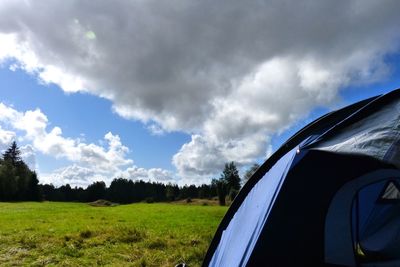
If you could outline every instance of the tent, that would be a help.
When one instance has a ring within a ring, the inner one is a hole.
[[[396,266],[400,265],[400,88],[389,93],[364,100],[325,115],[306,126],[293,136],[265,161],[244,186],[235,199],[219,226],[204,259],[203,266]]]

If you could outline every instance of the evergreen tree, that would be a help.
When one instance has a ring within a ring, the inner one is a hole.
[[[0,166],[0,197],[2,201],[11,201],[16,200],[18,192],[18,186],[16,177],[15,172],[15,167],[13,167],[9,161],[3,161],[1,165]]]
[[[15,141],[13,141],[13,142],[9,148],[4,152],[3,156],[3,160],[5,161],[9,161],[14,167],[18,164],[17,163],[21,162],[21,158],[20,155],[21,153]]]
[[[77,199],[74,199],[74,195],[71,186],[68,184],[67,184],[60,187],[59,189],[60,193],[61,191],[62,197],[65,201],[72,201]]]
[[[176,198],[174,186],[170,183],[166,186],[166,199],[169,201],[174,201]]]
[[[225,199],[226,199],[227,191],[227,185],[225,180],[223,179],[212,179],[212,185],[215,186],[218,197],[219,203],[219,205],[224,206],[225,206],[226,202]]]
[[[55,199],[55,188],[53,184],[45,184],[40,186],[40,189],[43,195],[43,199],[49,201],[54,201]]]
[[[15,141],[14,141],[7,150],[3,153],[3,157],[0,161],[0,200],[5,201],[13,201],[40,200],[41,198],[38,184],[39,182],[36,173],[31,171],[27,165],[23,161],[20,156],[21,153]]]
[[[112,201],[120,203],[129,203],[130,201],[130,197],[131,193],[133,190],[133,183],[129,183],[128,179],[122,178],[117,178],[112,181],[110,186],[108,190],[108,196],[110,199]]]
[[[239,174],[239,173],[234,162],[229,162],[231,163],[226,163],[222,174],[221,175],[221,179],[225,181],[226,183],[227,189],[229,193],[231,190],[235,190],[237,191],[239,190],[241,186],[240,184],[241,180]]]
[[[17,193],[16,200],[22,200],[20,201],[26,200],[30,200],[28,196],[29,192],[29,188],[33,173],[25,163],[21,160],[17,161],[16,161],[14,166],[15,172],[15,178],[17,185]],[[12,160],[9,160],[9,161],[11,165]]]
[[[198,189],[198,197],[202,199],[206,198],[210,198],[211,196],[211,186],[206,184],[202,184]]]
[[[95,182],[88,186],[86,190],[87,192],[87,201],[95,201],[100,199],[104,199],[106,195],[106,186],[104,182],[102,181],[98,181],[100,182]]]

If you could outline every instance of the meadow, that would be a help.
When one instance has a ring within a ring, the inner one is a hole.
[[[200,265],[215,231],[227,208],[213,205],[195,205],[160,203],[147,204],[141,203],[108,207],[96,207],[83,203],[44,202],[24,202],[20,203],[0,203],[0,266],[173,266],[178,263],[184,262],[190,266],[196,266]]]

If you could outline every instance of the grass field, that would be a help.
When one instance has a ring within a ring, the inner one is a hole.
[[[226,207],[176,204],[139,204],[123,205],[112,207],[95,207],[80,203],[57,203],[53,202],[35,203],[27,202],[23,203],[0,203],[0,266],[159,266],[173,266],[178,263],[185,262],[190,266],[199,266],[215,231],[226,210]]]

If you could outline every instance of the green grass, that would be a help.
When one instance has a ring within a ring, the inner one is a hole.
[[[52,202],[36,203],[27,202],[23,203],[0,203],[0,266],[7,266],[173,266],[178,263],[184,262],[191,266],[196,266],[200,265],[217,226],[226,211],[226,207],[167,204],[139,204],[123,205],[112,207],[94,207],[80,203],[56,203]]]

